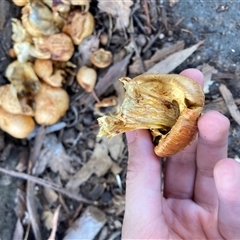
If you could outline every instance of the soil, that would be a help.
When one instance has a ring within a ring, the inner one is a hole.
[[[240,127],[232,117],[222,98],[219,88],[221,83],[227,86],[233,95],[233,99],[238,99],[240,92],[240,56],[239,31],[240,27],[238,16],[240,5],[235,1],[227,1],[181,0],[171,8],[168,0],[164,1],[149,1],[148,5],[153,30],[149,31],[149,26],[140,26],[146,17],[137,2],[132,6],[133,16],[134,32],[127,32],[119,34],[113,31],[113,40],[109,46],[109,50],[117,53],[128,43],[132,33],[140,46],[143,41],[151,39],[155,36],[159,35],[145,53],[140,52],[140,57],[145,60],[150,58],[156,49],[163,48],[180,40],[185,41],[185,48],[204,40],[204,44],[183,63],[174,70],[176,74],[187,68],[191,67],[198,68],[204,64],[209,64],[219,71],[212,76],[214,82],[210,87],[210,91],[206,95],[207,109],[215,109],[223,113],[230,119],[231,123],[229,138],[229,157],[239,158],[239,151]],[[53,134],[63,145],[67,154],[75,156],[74,166],[78,169],[87,164],[94,151],[96,143],[96,135],[98,131],[97,119],[98,115],[94,110],[94,99],[75,84],[65,86],[72,100],[71,108],[61,120],[66,126]],[[95,173],[83,184],[79,187],[81,195],[91,201],[97,202],[99,207],[107,216],[107,223],[105,227],[97,237],[97,239],[120,239],[120,234],[124,208],[124,195],[127,159],[127,149],[124,136],[124,146],[122,151],[115,162],[121,170],[118,174],[117,182],[110,170],[99,178]],[[26,209],[23,203],[21,212],[15,210],[20,195],[26,204],[27,185],[25,180],[11,177],[6,174],[0,173],[0,239],[13,239],[13,233],[16,229],[17,219],[25,220]],[[0,167],[16,171],[16,167],[21,172],[27,172],[30,153],[35,151],[34,139],[28,140],[18,140],[1,131],[0,138]],[[16,6],[9,0],[2,0],[0,4],[0,86],[8,82],[4,75],[7,66],[12,60],[7,53],[12,46],[11,37],[11,17],[20,17],[20,8]],[[63,198],[69,212],[60,216],[60,226],[56,236],[57,239],[62,239],[70,224],[69,222],[79,217],[89,204],[80,202],[64,196]],[[90,10],[96,19],[96,31],[103,28],[106,34],[109,26],[108,15],[100,12],[97,7],[97,3],[93,1]],[[37,177],[66,184],[65,180],[60,179],[59,175],[48,167],[45,172],[41,173]],[[44,201],[42,195],[42,186],[35,187],[38,206],[36,211],[43,212]],[[116,91],[110,81],[109,87],[95,87],[98,94],[102,91],[101,96],[109,96]],[[40,215],[41,234],[44,240],[48,238],[50,231],[46,229]],[[57,208],[57,202],[48,207],[51,211]],[[34,233],[30,230],[28,239],[34,239]],[[99,76],[105,76],[106,70],[99,71]],[[128,64],[126,69],[121,70],[123,75],[128,73]],[[73,56],[73,62],[77,63],[77,57]],[[24,229],[25,235],[28,228],[26,223]],[[142,35],[147,38],[142,40]],[[160,35],[158,29],[162,30]],[[133,62],[132,58],[129,63]]]

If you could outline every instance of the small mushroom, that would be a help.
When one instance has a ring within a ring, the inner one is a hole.
[[[6,111],[13,114],[29,115],[32,116],[34,115],[32,108],[25,102],[21,102],[17,95],[17,91],[15,87],[11,84],[5,84],[0,87],[0,106]]]
[[[52,12],[42,1],[38,1],[34,0],[27,4],[26,4],[22,10],[22,23],[23,25],[31,36],[36,37],[41,37],[45,35],[47,35],[54,34],[59,32],[59,29],[55,26]]]
[[[45,55],[44,59],[51,59],[57,61],[68,61],[72,56],[74,52],[74,46],[72,41],[70,37],[64,33],[56,33],[58,34],[54,34],[40,38],[33,38],[34,43],[36,50],[40,52]]]
[[[97,79],[97,75],[96,71],[92,68],[91,68],[84,66],[78,70],[77,77],[77,81],[82,88],[87,92],[92,92],[95,86],[96,81]]]
[[[61,87],[64,79],[65,71],[64,71],[60,69],[54,69],[52,60],[46,59],[36,59],[35,63],[34,64],[34,68],[35,72],[39,78],[40,78],[45,82],[49,84],[50,86],[55,87]]]
[[[191,79],[184,76],[173,74],[143,74],[132,79],[125,77],[120,79],[123,83],[126,90],[125,98],[119,112],[115,115],[111,116],[105,116],[98,119],[100,126],[99,136],[106,136],[111,137],[122,132],[138,129],[149,129],[152,135],[155,146],[154,150],[157,155],[161,157],[166,156],[170,156],[175,154],[189,145],[196,135],[197,131],[197,122],[204,105],[204,94],[200,85]]]
[[[18,114],[13,114],[6,111],[1,107],[0,108],[0,128],[12,136],[16,138],[22,139],[27,137],[34,129],[35,125],[34,120],[29,116]]]
[[[68,109],[69,105],[69,97],[67,93],[64,89],[52,87],[42,82],[40,90],[34,97],[35,105],[35,119],[38,124],[45,125],[50,125],[54,124],[65,114]]]
[[[23,7],[27,2],[27,0],[12,0],[14,4],[20,7]]]
[[[94,105],[96,113],[100,116],[103,116],[107,114],[115,114],[117,113],[119,109],[118,98],[115,96],[111,96],[103,99],[99,102],[95,103],[95,105]]]
[[[22,63],[18,61],[15,61],[10,64],[7,67],[5,75],[17,90],[17,91],[21,96],[25,96],[27,94],[35,94],[39,91],[40,84],[39,80],[34,71],[32,63],[28,62]]]
[[[95,51],[91,54],[91,60],[92,64],[99,68],[104,68],[109,66],[112,62],[112,53],[109,51],[107,51],[102,48],[99,49]]]
[[[67,20],[64,26],[63,27],[62,31],[70,36],[71,36],[72,39],[75,45],[79,45],[85,38],[91,35],[94,29],[94,19],[91,13],[89,12],[85,12],[85,13],[78,10],[73,10],[75,11],[70,12],[68,16]]]

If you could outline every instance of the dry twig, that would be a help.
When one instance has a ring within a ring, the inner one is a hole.
[[[5,169],[0,167],[0,172],[4,173],[13,177],[15,177],[29,181],[30,181],[37,184],[42,186],[51,188],[56,191],[72,199],[85,203],[90,204],[95,204],[96,206],[96,203],[73,193],[67,190],[62,188],[56,184],[50,182],[43,179],[41,179],[37,177],[29,175],[25,173],[21,173],[11,170]]]

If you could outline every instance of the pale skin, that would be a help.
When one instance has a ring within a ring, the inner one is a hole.
[[[199,133],[194,142],[184,150],[173,156],[167,158],[164,183],[162,180],[161,159],[154,154],[150,133],[146,130],[140,130],[132,131],[127,133],[129,156],[128,170],[126,184],[126,207],[122,231],[122,239],[129,239],[229,239],[240,239],[240,163],[233,159],[227,158],[227,152],[229,128],[229,121],[226,117],[215,111],[211,111],[202,115],[198,122]],[[201,85],[203,85],[203,76],[200,71],[193,69],[188,69],[180,73],[195,80]],[[163,184],[164,190],[163,195],[160,191]]]

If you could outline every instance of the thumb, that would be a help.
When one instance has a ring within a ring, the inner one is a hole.
[[[161,163],[159,157],[156,156],[153,150],[154,148],[151,138],[150,133],[146,130],[134,130],[136,131],[127,132],[126,134],[128,142],[129,159],[128,165],[128,169],[126,183],[126,203],[124,221],[123,230],[123,234],[126,227],[132,231],[136,228],[136,222],[138,226],[141,230],[141,223],[146,225],[146,222],[150,222],[154,221],[158,219],[162,212],[161,196]]]

